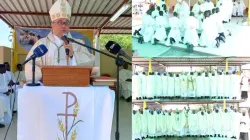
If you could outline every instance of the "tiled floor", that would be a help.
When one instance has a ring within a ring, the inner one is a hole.
[[[225,35],[227,36],[226,39],[226,43],[221,42],[221,44],[219,48],[212,48],[194,47],[194,51],[196,51],[202,53],[207,53],[211,55],[228,56],[247,56],[248,51],[243,51],[241,50],[246,50],[249,46],[249,42],[247,38],[249,36],[250,28],[249,26],[244,26],[245,22],[247,18],[245,16],[244,18],[240,17],[235,17],[237,18],[232,18],[232,20],[230,23],[224,24],[225,30],[229,30],[232,34],[232,36],[228,36],[227,34],[228,34],[226,31]],[[168,55],[167,51],[171,51],[172,54],[173,50],[169,49],[164,45],[151,45],[151,43],[147,43],[139,44],[138,41],[133,39],[133,49],[138,51],[139,55],[139,56],[148,57],[156,57],[163,54]],[[135,30],[140,28],[139,21],[135,21],[139,24],[135,24],[132,28],[133,33]],[[177,43],[179,44],[175,44],[175,47],[182,48],[186,49],[186,45]],[[153,56],[149,54],[145,54],[144,52],[151,52],[152,49],[156,50],[155,51],[154,56]],[[179,56],[183,54],[181,53],[175,53],[177,54],[171,56]],[[162,44],[165,44],[163,40]],[[177,52],[179,51],[175,51],[173,52]]]
[[[132,139],[132,135],[131,131],[132,123],[131,125],[132,118],[131,113],[132,107],[131,103],[126,102],[125,100],[121,99],[120,102],[120,140],[130,140]],[[9,132],[6,140],[17,140],[17,115],[15,114],[13,123],[12,124],[9,130]],[[116,111],[115,110],[114,115],[112,129],[111,140],[115,140],[116,123],[115,118],[116,120],[115,115]],[[5,128],[0,129],[0,140],[4,140],[4,137],[8,127],[7,125]]]

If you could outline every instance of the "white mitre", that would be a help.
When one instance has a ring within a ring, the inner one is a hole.
[[[66,1],[68,0],[57,0],[52,6],[49,12],[52,22],[53,21],[60,18],[66,18],[70,20],[71,14],[71,9],[70,4]]]

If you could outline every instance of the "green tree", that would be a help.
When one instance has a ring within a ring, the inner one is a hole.
[[[105,49],[105,46],[108,41],[113,41],[117,43],[124,49],[132,49],[132,35],[122,34],[101,34],[100,37],[100,44],[101,49]]]

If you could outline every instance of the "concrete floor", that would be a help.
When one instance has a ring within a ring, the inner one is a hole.
[[[9,129],[9,130],[6,140],[17,140],[17,114],[14,114],[13,122]],[[5,128],[0,128],[0,140],[4,140],[5,135],[8,128],[8,125],[5,125]]]
[[[131,130],[132,126],[132,118],[131,114],[132,108],[132,103],[127,102],[123,99],[121,99],[120,102],[120,140],[131,140],[132,138],[132,134]],[[12,125],[11,126],[8,133],[6,140],[17,140],[17,114],[15,114]],[[114,113],[112,128],[111,140],[115,140],[116,124],[116,119],[115,114],[116,116],[116,110]],[[4,137],[8,127],[7,125],[5,128],[1,128],[0,131],[0,140],[4,140]]]

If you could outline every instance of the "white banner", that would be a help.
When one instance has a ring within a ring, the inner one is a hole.
[[[110,136],[111,132],[113,116],[115,95],[108,87],[47,87],[43,86],[39,87],[25,87],[19,91],[18,102],[18,121],[17,140],[110,140]]]

